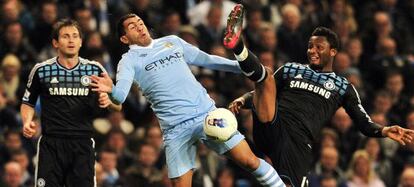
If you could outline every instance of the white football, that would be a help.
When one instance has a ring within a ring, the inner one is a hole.
[[[204,121],[204,123],[203,128],[205,133],[208,137],[218,141],[224,142],[231,138],[237,131],[237,125],[238,125],[236,117],[234,116],[232,112],[227,109],[223,108],[217,108],[217,109],[210,111],[206,117]]]

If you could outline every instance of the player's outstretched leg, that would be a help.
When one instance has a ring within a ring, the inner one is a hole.
[[[262,185],[266,187],[285,187],[285,185],[280,177],[274,168],[269,164],[263,160],[256,157],[245,140],[242,140],[239,144],[234,147],[229,151],[225,154],[233,160],[239,165],[243,167],[252,173],[259,182]]]
[[[225,32],[225,36],[223,40],[223,44],[227,49],[231,49],[235,55],[235,56],[239,63],[242,71],[244,75],[245,75],[250,79],[255,82],[260,82],[266,79],[267,74],[264,66],[260,62],[258,58],[250,51],[246,48],[242,40],[241,35],[242,32],[244,12],[245,12],[243,5],[237,4],[231,12],[228,17],[227,22],[227,26]]]

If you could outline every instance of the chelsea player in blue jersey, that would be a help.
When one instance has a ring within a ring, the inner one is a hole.
[[[276,172],[269,164],[254,155],[242,135],[238,132],[227,141],[223,143],[208,139],[203,131],[203,121],[208,112],[215,109],[215,104],[204,89],[191,72],[188,65],[196,65],[218,70],[240,73],[240,68],[237,61],[233,61],[216,56],[207,54],[176,36],[168,36],[156,39],[151,37],[142,19],[134,14],[128,14],[120,19],[118,23],[118,35],[121,42],[129,46],[129,51],[123,55],[118,65],[118,71],[116,77],[116,85],[113,85],[112,81],[105,72],[102,77],[92,76],[92,85],[94,91],[110,93],[115,102],[121,103],[125,100],[133,82],[137,83],[147,99],[151,102],[151,106],[159,121],[163,134],[169,178],[171,178],[174,186],[191,186],[192,176],[195,165],[196,144],[199,140],[220,154],[224,154],[253,174],[263,186],[285,186]]]
[[[361,101],[354,87],[346,78],[336,75],[331,68],[339,48],[339,38],[333,31],[323,27],[316,28],[309,39],[307,52],[309,65],[305,65],[297,63],[287,63],[274,73],[269,69],[261,65],[257,57],[246,48],[240,38],[243,13],[243,6],[239,4],[234,9],[229,17],[224,43],[227,48],[232,49],[239,63],[243,73],[250,79],[255,82],[255,91],[247,93],[230,104],[230,109],[237,113],[243,104],[253,109],[253,135],[255,143],[275,164],[275,168],[286,184],[294,186],[307,186],[306,176],[311,166],[312,160],[312,144],[319,139],[321,129],[330,119],[339,107],[344,107],[361,132],[367,136],[374,137],[388,137],[404,145],[412,142],[414,131],[396,126],[382,127],[372,121],[361,105]]]

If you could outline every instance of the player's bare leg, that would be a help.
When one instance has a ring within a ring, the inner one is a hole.
[[[245,140],[243,140],[237,145],[225,154],[229,158],[237,163],[237,164],[253,174],[256,178],[260,184],[266,187],[283,187],[285,186],[282,180],[272,166],[263,160],[256,157]]]
[[[275,81],[273,77],[273,73],[270,69],[266,68],[262,65],[257,57],[250,51],[246,48],[241,38],[241,33],[243,21],[244,9],[242,5],[239,4],[238,3],[230,14],[227,21],[227,26],[223,43],[226,48],[231,49],[234,53],[236,58],[239,62],[242,72],[246,76],[251,80],[255,82],[255,91],[253,101],[253,103],[257,112],[259,120],[264,123],[272,121],[274,117],[276,109],[276,88]]]
[[[276,109],[277,105],[276,94],[277,94],[276,87],[275,79],[274,79],[272,70],[268,68],[266,68],[267,73],[269,76],[264,81],[255,83],[255,91],[253,95],[253,103],[255,107],[256,113],[260,121],[264,123],[271,122],[275,116]]]
[[[232,160],[234,161],[240,166],[249,171],[253,171],[259,167],[259,160],[254,154],[245,140],[243,140],[237,145],[232,149],[225,154],[227,156]]]
[[[181,176],[176,178],[172,178],[171,180],[174,187],[186,187],[191,186],[192,182],[193,171],[191,170],[188,171],[188,172]]]

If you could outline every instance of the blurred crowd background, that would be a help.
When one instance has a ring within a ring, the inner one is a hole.
[[[115,28],[117,20],[126,13],[135,13],[144,20],[154,38],[169,35],[177,35],[208,53],[234,59],[233,55],[221,45],[227,16],[237,2],[228,0],[0,0],[0,177],[0,186],[33,186],[36,149],[36,144],[41,132],[41,127],[34,139],[24,139],[20,131],[22,127],[19,108],[29,72],[34,65],[57,55],[51,44],[52,25],[61,18],[71,18],[78,21],[84,34],[80,56],[100,62],[114,79],[117,63],[127,48],[118,41]],[[409,0],[246,0],[242,3],[248,8],[245,16],[244,39],[248,46],[260,59],[264,65],[276,69],[287,62],[307,63],[306,51],[310,34],[316,26],[325,26],[331,28],[339,35],[342,47],[335,59],[334,72],[345,77],[356,87],[365,108],[374,122],[383,125],[400,125],[414,130],[414,1]],[[403,146],[387,139],[366,138],[341,107],[323,130],[321,138],[314,147],[314,168],[309,176],[310,186],[332,187],[337,186],[391,186],[414,187],[414,144]],[[99,186],[171,186],[167,176],[161,131],[150,107],[137,86],[133,86],[121,112],[107,112],[99,115],[94,122],[97,157],[96,176]],[[207,187],[258,186],[248,173],[230,161],[199,144],[193,187]],[[253,89],[253,84],[243,76],[196,67],[190,68],[219,107],[226,107],[232,100]],[[244,110],[237,117],[239,121],[239,130],[243,133],[257,155],[264,157],[256,148],[252,139],[252,118],[250,110]],[[38,115],[40,107],[36,105]],[[40,127],[39,115],[37,121]]]

